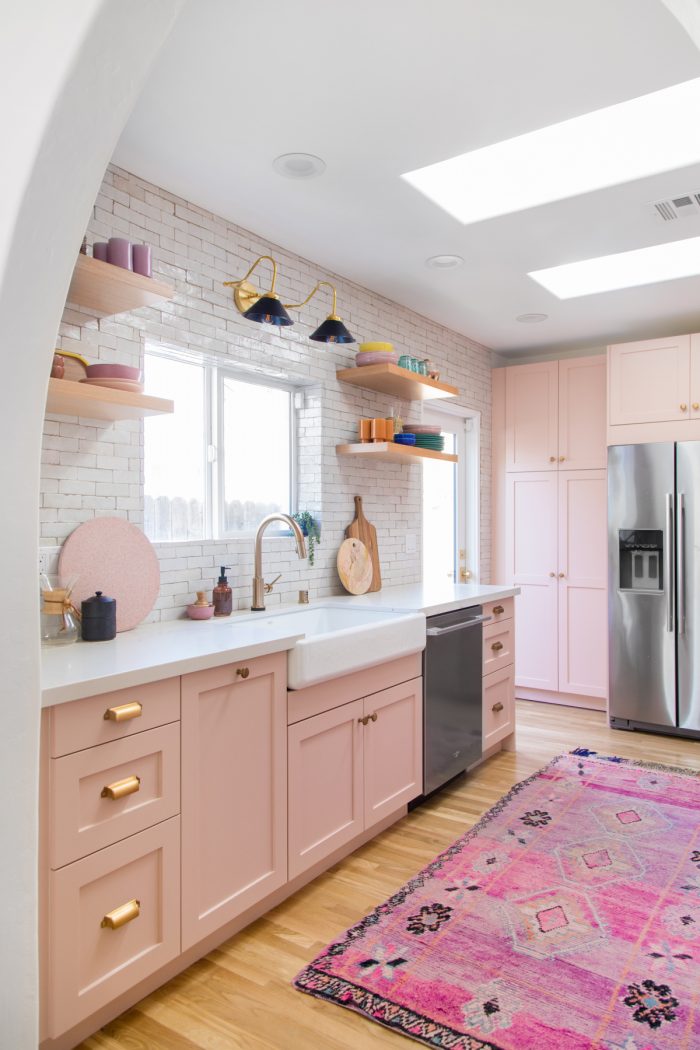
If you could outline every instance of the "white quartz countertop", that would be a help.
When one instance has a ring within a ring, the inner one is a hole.
[[[379,591],[357,596],[343,596],[324,600],[324,604],[333,601],[397,611],[418,611],[430,616],[518,595],[521,590],[517,587],[495,584],[457,584],[445,579],[445,582],[427,582],[395,586],[385,586]]]
[[[68,646],[46,647],[42,649],[42,707],[48,707],[57,704],[157,680],[290,649],[304,634],[286,624],[276,627],[267,625],[263,633],[254,619],[243,619],[243,614],[203,621],[178,620],[142,626],[119,634],[114,640],[102,642],[77,642]]]

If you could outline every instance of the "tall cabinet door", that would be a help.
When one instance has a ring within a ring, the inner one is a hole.
[[[609,347],[609,421],[611,425],[674,421],[688,418],[690,405],[690,335],[614,345]]]
[[[422,678],[416,678],[400,685],[383,690],[364,699],[364,717],[368,719],[364,732],[364,769],[365,791],[364,797],[365,827],[370,827],[420,795],[423,785],[422,750]]]
[[[506,509],[506,567],[508,579],[522,590],[516,601],[515,629],[516,633],[515,653],[516,685],[527,689],[556,690],[558,682],[557,621],[558,572],[557,559],[557,490],[558,474],[554,472],[535,472],[531,473],[512,473],[507,476]]]
[[[607,600],[607,487],[605,470],[559,471],[558,554],[559,608],[559,692],[606,698],[608,693]]]
[[[505,412],[506,422],[505,447],[506,471],[556,470],[558,458],[558,361],[510,367],[506,371]]]
[[[281,653],[182,676],[181,719],[182,759],[182,946],[184,950],[210,934],[286,882],[287,776],[286,656]]]
[[[559,361],[559,407],[558,424],[559,428],[558,459],[560,470],[605,469],[607,460],[606,433],[606,356],[600,355],[582,358],[563,359]]]

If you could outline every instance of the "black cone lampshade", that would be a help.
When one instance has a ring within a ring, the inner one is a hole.
[[[243,316],[248,320],[280,326],[291,326],[293,322],[283,304],[276,294],[267,293],[263,295],[245,311]]]
[[[310,340],[327,343],[336,343],[341,344],[354,343],[355,339],[338,316],[331,314],[309,337]]]

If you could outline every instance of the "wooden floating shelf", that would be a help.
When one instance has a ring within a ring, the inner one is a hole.
[[[96,316],[110,316],[148,306],[173,298],[175,289],[168,284],[84,255],[79,254],[72,278],[67,301],[89,310]]]
[[[406,400],[426,400],[459,396],[460,392],[457,388],[410,371],[393,364],[377,364],[341,370],[337,372],[337,379],[361,387],[378,391]]]
[[[375,442],[373,443],[363,443],[345,444],[336,446],[336,454],[340,456],[353,456],[395,463],[414,463],[420,460],[434,460],[454,463],[458,462],[458,455],[450,454],[393,442]]]
[[[174,401],[142,394],[68,380],[52,378],[49,383],[46,407],[46,413],[112,421],[127,419],[136,419],[159,414],[173,413],[174,409]]]

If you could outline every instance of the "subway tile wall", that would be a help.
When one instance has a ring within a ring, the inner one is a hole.
[[[335,444],[354,440],[358,416],[387,415],[392,405],[407,419],[417,407],[337,382],[336,369],[352,365],[356,348],[311,343],[307,336],[327,315],[330,306],[321,295],[313,298],[294,327],[271,333],[241,318],[222,282],[243,275],[258,254],[272,254],[279,263],[278,289],[284,301],[301,301],[318,278],[337,285],[339,311],[358,340],[389,340],[403,352],[433,361],[444,379],[461,389],[454,402],[481,412],[481,579],[490,577],[491,351],[244,229],[112,165],[108,168],[87,231],[88,243],[117,235],[152,244],[153,273],[175,286],[175,299],[154,307],[99,320],[68,303],[58,334],[57,348],[76,351],[91,360],[141,365],[145,342],[204,352],[243,369],[270,369],[304,385],[304,404],[299,413],[299,505],[321,518],[322,536],[313,567],[297,559],[292,539],[267,538],[264,544],[265,578],[283,573],[267,604],[294,602],[301,587],[317,598],[341,592],[335,566],[337,549],[354,514],[353,495],[362,494],[366,516],[377,526],[383,584],[412,583],[420,579],[422,466],[359,462],[335,456]],[[144,525],[143,424],[139,421],[108,423],[51,415],[45,422],[41,498],[41,543],[51,565],[61,544],[81,522],[97,516],[116,516]],[[250,582],[253,572],[253,539],[248,536],[233,540],[156,544],[161,567],[161,593],[149,620],[179,618],[197,589],[211,590],[221,564],[229,564],[235,601],[241,609],[250,604]],[[406,533],[416,534],[416,553],[406,552]]]

